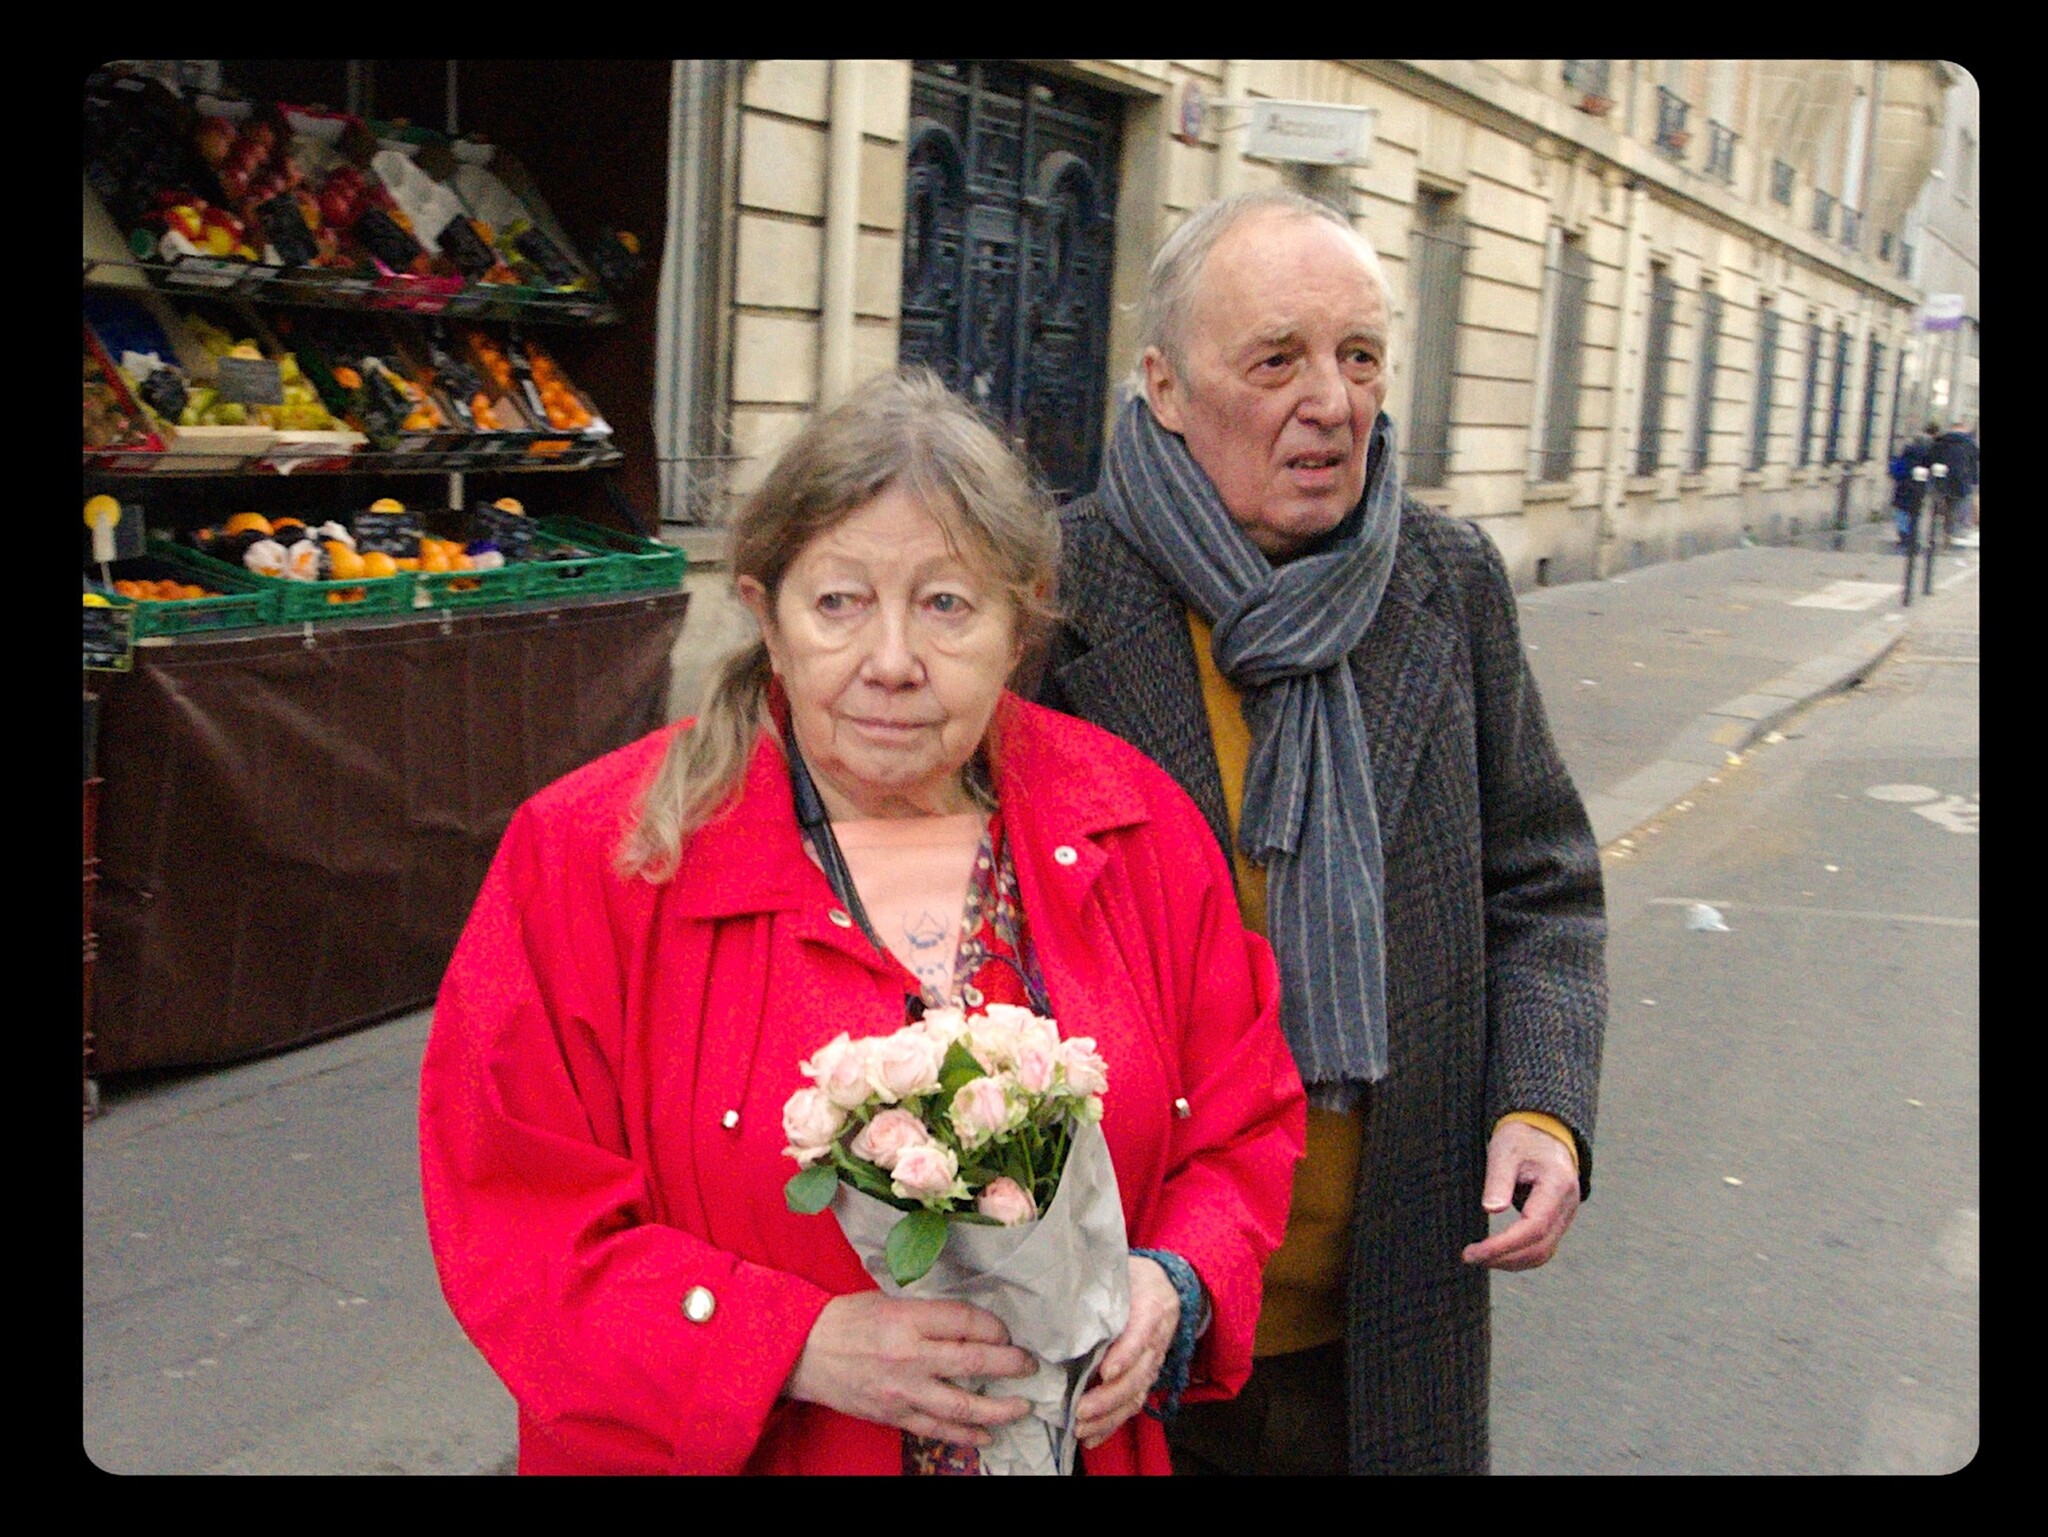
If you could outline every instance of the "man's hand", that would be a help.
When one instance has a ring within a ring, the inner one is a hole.
[[[1076,1434],[1083,1446],[1093,1450],[1144,1406],[1179,1328],[1180,1298],[1162,1266],[1147,1256],[1130,1257],[1130,1311],[1126,1328],[1104,1356],[1095,1385],[1088,1389],[1076,1405]]]
[[[820,1403],[850,1415],[950,1443],[980,1447],[990,1443],[987,1427],[1007,1424],[1029,1413],[1030,1404],[1021,1397],[990,1397],[971,1393],[945,1379],[1029,1377],[1038,1366],[1031,1354],[1010,1344],[1005,1326],[991,1313],[967,1303],[888,1298],[875,1291],[835,1297],[821,1312],[784,1390],[791,1399]]]
[[[1490,1141],[1481,1205],[1490,1216],[1509,1209],[1516,1188],[1529,1187],[1520,1218],[1507,1228],[1463,1250],[1464,1262],[1513,1272],[1539,1267],[1552,1258],[1579,1205],[1579,1175],[1570,1149],[1556,1137],[1526,1122],[1509,1120],[1499,1126]]]

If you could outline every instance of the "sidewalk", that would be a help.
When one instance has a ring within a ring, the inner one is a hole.
[[[127,1473],[488,1473],[509,1471],[515,1441],[512,1403],[447,1314],[424,1242],[414,1148],[415,1075],[430,1016],[422,1011],[346,1037],[236,1068],[103,1087],[103,1115],[83,1131],[83,1448],[100,1468]],[[1657,814],[1804,705],[1865,675],[1914,627],[1939,624],[1945,604],[1973,599],[1979,553],[1965,549],[1939,559],[1935,595],[1900,610],[1903,559],[1884,550],[1889,524],[1853,529],[1846,548],[1744,548],[1523,596],[1524,637],[1554,730],[1604,846]]]

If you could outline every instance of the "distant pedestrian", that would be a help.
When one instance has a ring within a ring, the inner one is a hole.
[[[1936,437],[1932,446],[1932,463],[1941,465],[1945,470],[1943,490],[1951,510],[1951,531],[1959,531],[1971,525],[1971,499],[1978,480],[1978,444],[1969,422],[1960,421]]]
[[[1893,506],[1899,551],[1906,551],[1913,547],[1918,515],[1925,500],[1928,482],[1924,475],[1915,477],[1914,470],[1927,470],[1930,463],[1933,445],[1939,432],[1939,424],[1929,421],[1919,435],[1906,442],[1892,458],[1889,469],[1894,483]]]

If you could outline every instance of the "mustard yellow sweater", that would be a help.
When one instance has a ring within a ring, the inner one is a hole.
[[[1275,1355],[1330,1343],[1343,1337],[1350,1227],[1364,1127],[1362,1111],[1340,1113],[1309,1108],[1305,1159],[1297,1168],[1286,1237],[1264,1272],[1264,1299],[1255,1340],[1255,1356]],[[1233,843],[1231,851],[1242,915],[1247,926],[1263,934],[1266,928],[1265,870],[1236,851],[1234,840],[1240,817],[1251,741],[1239,691],[1217,669],[1211,653],[1211,627],[1191,610],[1188,619],[1203,682],[1205,704],[1217,754]],[[1532,1123],[1565,1143],[1577,1163],[1576,1145],[1565,1124],[1541,1112],[1515,1111],[1502,1118]]]

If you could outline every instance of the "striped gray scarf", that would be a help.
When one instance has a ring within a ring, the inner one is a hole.
[[[1240,850],[1268,871],[1268,931],[1282,979],[1282,1028],[1315,1103],[1342,1108],[1387,1071],[1382,855],[1367,739],[1347,659],[1370,626],[1392,570],[1401,495],[1392,423],[1383,413],[1374,425],[1364,497],[1325,546],[1275,567],[1241,530],[1180,436],[1161,428],[1140,396],[1126,403],[1115,430],[1096,495],[1115,528],[1212,628],[1214,662],[1241,693],[1252,740],[1238,831]]]

